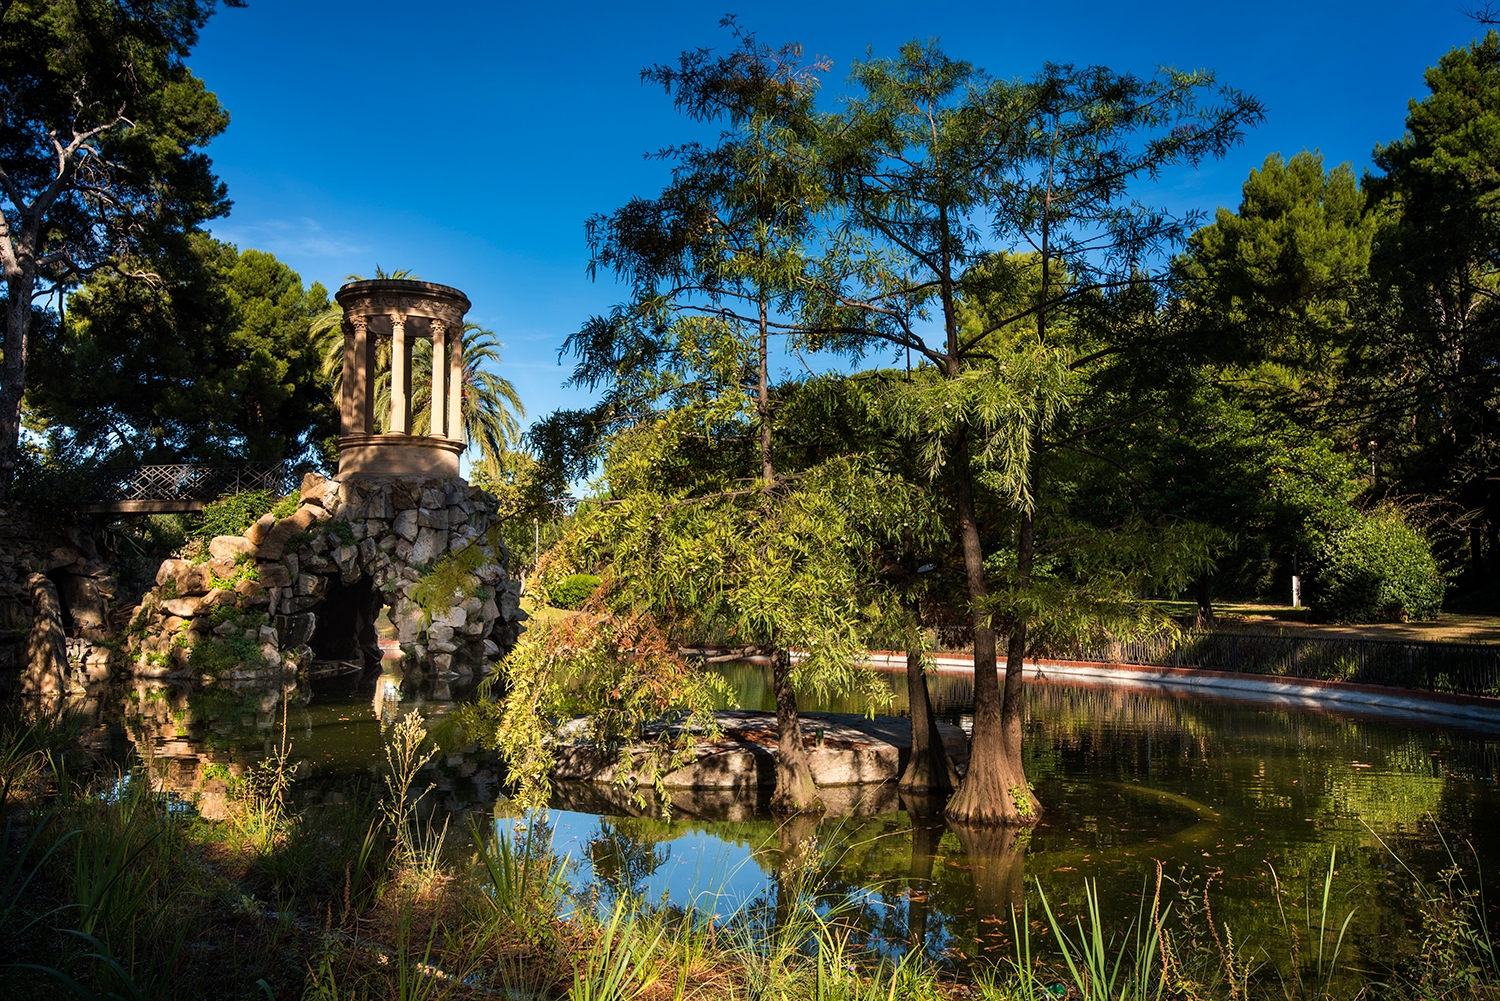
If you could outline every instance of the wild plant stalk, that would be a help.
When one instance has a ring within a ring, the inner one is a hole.
[[[1458,996],[1500,1000],[1500,958],[1490,926],[1477,853],[1470,844],[1476,870],[1476,885],[1471,888],[1451,846],[1434,819],[1429,818],[1448,855],[1449,865],[1439,873],[1439,886],[1428,885],[1368,824],[1364,826],[1412,879],[1416,892],[1423,933],[1421,952],[1414,973],[1403,979],[1421,995]]]
[[[452,991],[436,973],[430,962],[440,923],[438,913],[434,910],[419,959],[414,949],[415,911],[409,899],[402,902],[397,919],[395,998],[399,1001],[423,1001],[448,995]]]
[[[120,979],[115,967],[124,968],[134,980],[121,981],[121,988],[173,970],[185,941],[187,926],[179,925],[174,932],[164,926],[164,918],[180,887],[158,862],[171,855],[161,843],[175,841],[172,815],[159,815],[157,798],[146,782],[121,780],[115,787],[124,791],[111,802],[85,802],[79,816],[81,832],[74,843],[74,934],[96,948],[86,961],[93,967],[96,986],[109,986]]]
[[[81,718],[60,709],[52,711],[14,704],[6,708],[3,721],[0,725],[0,816],[8,809],[11,797],[20,790],[30,789],[45,772],[54,752],[70,743],[81,728]]]
[[[1119,947],[1111,955],[1110,940],[1102,916],[1097,884],[1087,879],[1084,884],[1088,926],[1080,918],[1075,920],[1078,936],[1076,942],[1060,925],[1038,879],[1037,889],[1044,912],[1075,987],[1083,1001],[1143,1001],[1160,998],[1166,988],[1160,972],[1161,925],[1148,919],[1145,910],[1147,897],[1143,889],[1138,914],[1121,938]]]
[[[410,713],[393,727],[385,749],[387,772],[384,779],[390,797],[382,802],[382,810],[395,838],[398,863],[408,872],[434,874],[439,865],[447,828],[446,822],[440,832],[434,833],[429,823],[425,831],[419,830],[416,816],[419,803],[432,788],[430,784],[414,797],[411,792],[418,773],[436,754],[435,748],[422,749],[428,734],[417,713]]]
[[[4,931],[9,942],[0,946],[0,957],[9,952],[8,943],[56,913],[58,908],[37,915],[21,927],[13,927],[12,922],[28,898],[28,889],[56,852],[79,834],[77,829],[68,831],[55,838],[42,854],[32,862],[33,855],[44,835],[52,832],[58,810],[54,808],[34,821],[23,842],[15,832],[12,818],[7,818],[0,839],[0,860],[8,862],[0,876],[0,930]]]
[[[1304,893],[1304,923],[1302,929],[1293,928],[1288,921],[1282,902],[1284,890],[1275,866],[1269,866],[1280,919],[1288,944],[1294,983],[1283,985],[1284,992],[1290,997],[1294,990],[1298,996],[1307,996],[1311,990],[1327,994],[1334,980],[1347,931],[1356,911],[1351,907],[1340,926],[1330,954],[1328,950],[1330,909],[1333,902],[1332,891],[1336,867],[1337,847],[1330,850],[1329,862],[1323,879],[1320,900],[1315,920],[1312,899],[1312,883],[1310,879]],[[1304,935],[1310,947],[1316,940],[1316,957],[1313,964],[1313,983],[1310,987],[1305,978],[1302,942]]]
[[[487,878],[487,892],[482,897],[497,916],[514,926],[535,929],[556,918],[567,887],[565,866],[548,850],[541,850],[532,837],[526,836],[518,845],[505,830],[496,831],[493,844],[472,817],[468,821],[471,838],[478,847],[477,858]]]
[[[281,740],[277,750],[261,761],[254,763],[240,781],[232,818],[241,835],[257,853],[266,854],[276,847],[288,833],[292,820],[286,809],[285,798],[296,772],[290,756],[291,746],[287,723],[287,702],[283,691],[282,702]]]

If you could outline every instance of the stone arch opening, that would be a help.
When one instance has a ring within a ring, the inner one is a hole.
[[[351,583],[346,583],[342,576],[327,576],[327,587],[322,599],[316,607],[316,621],[308,642],[315,662],[358,662],[366,670],[379,666],[382,657],[377,630],[377,620],[385,603],[385,596],[368,575],[360,575]]]
[[[45,575],[53,584],[57,592],[61,623],[66,635],[71,636],[77,635],[78,627],[73,611],[73,603],[70,599],[71,574],[60,568],[49,571]]]

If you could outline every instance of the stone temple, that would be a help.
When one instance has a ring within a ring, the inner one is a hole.
[[[332,479],[309,473],[302,481],[296,509],[279,518],[268,514],[241,535],[214,538],[199,559],[166,560],[130,621],[126,648],[130,673],[147,676],[246,677],[289,670],[318,672],[319,666],[375,667],[382,659],[376,623],[383,609],[394,625],[406,671],[442,678],[468,676],[512,647],[522,628],[518,586],[510,575],[493,497],[459,477],[459,459],[465,447],[463,417],[463,321],[470,302],[458,289],[420,281],[378,280],[347,283],[335,295],[345,314],[338,472]],[[413,413],[412,348],[423,337],[432,341],[431,383],[425,422]],[[389,386],[389,410],[376,414],[382,383]]]

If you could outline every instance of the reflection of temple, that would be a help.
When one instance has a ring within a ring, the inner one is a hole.
[[[279,741],[284,699],[296,699],[296,682],[288,677],[286,684],[212,687],[171,686],[141,679],[125,691],[123,699],[126,729],[158,792],[170,793],[193,805],[206,819],[219,820],[227,818],[231,780],[244,776],[247,766],[274,752]]]
[[[384,729],[407,712],[420,710],[434,694],[430,685],[410,681],[412,701],[400,706],[400,676],[381,676],[371,702],[352,691],[317,697],[288,677],[284,688],[279,682],[247,681],[238,686],[172,686],[159,681],[139,680],[122,693],[124,726],[137,754],[152,776],[153,788],[193,805],[207,820],[223,820],[231,815],[236,782],[257,762],[278,751],[284,735],[297,771],[288,797],[300,807],[363,802],[384,792],[378,776],[384,765]],[[475,810],[490,810],[499,794],[502,772],[495,754],[472,745],[444,749],[418,776],[417,789],[433,787],[421,806],[439,818]],[[441,715],[441,701],[425,713],[431,721]]]

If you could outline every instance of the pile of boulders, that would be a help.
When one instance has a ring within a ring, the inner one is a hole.
[[[496,499],[460,479],[352,478],[345,482],[309,473],[302,482],[297,509],[284,517],[264,516],[241,535],[210,539],[204,558],[164,560],[153,587],[134,611],[128,634],[129,669],[136,675],[242,677],[309,666],[321,608],[334,580],[347,587],[366,578],[380,593],[402,649],[415,669],[462,677],[493,661],[516,642],[525,614],[519,607],[519,588],[506,571],[507,555],[496,527]],[[465,589],[437,602],[430,615],[413,599],[420,583],[445,561],[463,559]]]

